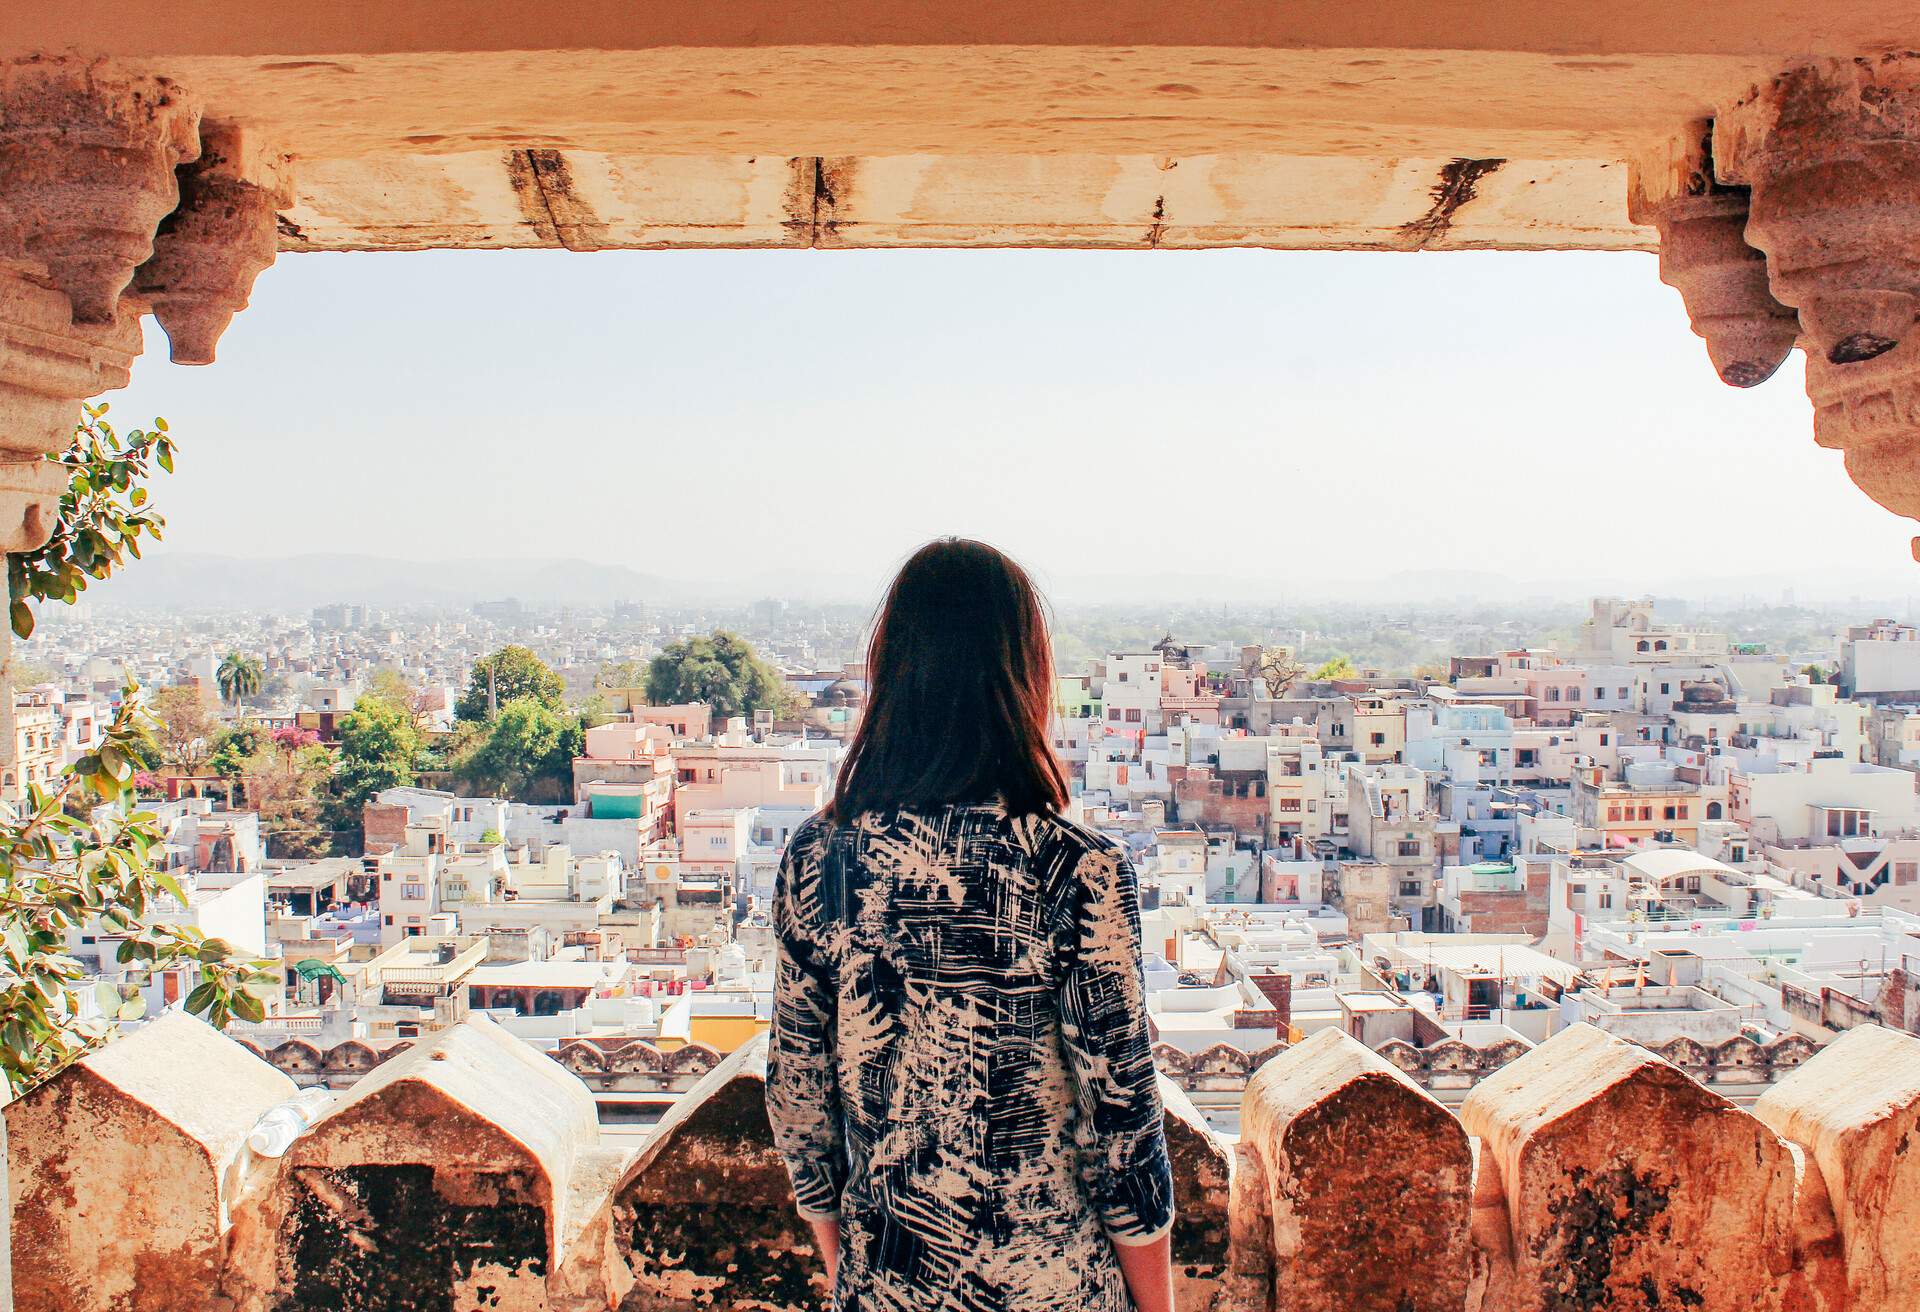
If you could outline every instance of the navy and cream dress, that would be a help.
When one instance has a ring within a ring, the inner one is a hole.
[[[795,834],[780,869],[774,912],[779,957],[766,1094],[772,1127],[804,1216],[841,1220],[842,1254],[835,1308],[1129,1312],[1132,1306],[1111,1245],[1154,1241],[1173,1224],[1172,1185],[1146,1017],[1137,889],[1129,861],[1109,840],[1051,815],[1011,821],[1000,806],[872,813],[845,827],[813,819]]]

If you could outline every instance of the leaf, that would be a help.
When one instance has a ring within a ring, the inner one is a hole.
[[[261,999],[245,991],[232,995],[232,1010],[244,1020],[254,1023],[264,1021],[266,1014],[265,1006]]]
[[[116,1016],[121,1008],[123,1001],[117,988],[108,982],[102,981],[95,985],[94,993],[96,1004],[101,1014],[110,1017]]]
[[[217,990],[213,982],[204,982],[190,991],[185,1000],[185,1009],[190,1013],[198,1014],[206,1010],[214,1001]]]
[[[30,638],[34,630],[34,617],[31,609],[25,600],[13,600],[10,607],[11,625],[14,635],[22,639]]]

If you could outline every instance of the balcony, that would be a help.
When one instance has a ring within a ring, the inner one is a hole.
[[[565,1069],[477,1017],[372,1066],[282,1158],[256,1159],[244,1144],[255,1118],[296,1090],[288,1075],[195,1020],[172,1013],[102,1050],[7,1108],[15,1291],[20,1312],[95,1312],[223,1307],[252,1310],[801,1308],[824,1301],[824,1276],[793,1204],[764,1114],[764,1042],[744,1048],[704,1075],[637,1149],[603,1138],[588,1089]],[[1532,1312],[1681,1308],[1718,1312],[1906,1312],[1920,1271],[1920,1176],[1902,1152],[1920,1120],[1920,1039],[1873,1025],[1854,1029],[1791,1069],[1746,1112],[1657,1055],[1581,1025],[1482,1074],[1455,1115],[1389,1060],[1333,1030],[1270,1053],[1248,1083],[1237,1144],[1211,1134],[1177,1085],[1163,1081],[1179,1211],[1173,1242],[1181,1311]],[[1445,1067],[1465,1044],[1440,1044],[1426,1056]]]

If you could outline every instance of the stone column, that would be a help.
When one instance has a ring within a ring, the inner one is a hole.
[[[1808,358],[1807,381],[1819,444],[1844,451],[1849,476],[1874,499],[1897,513],[1920,519],[1920,347],[1914,329],[1920,306],[1920,99],[1920,57],[1908,52],[1875,59],[1818,61],[1791,69],[1716,115],[1712,143],[1715,172],[1720,181],[1752,189],[1745,239],[1765,254],[1772,294],[1797,310]]]

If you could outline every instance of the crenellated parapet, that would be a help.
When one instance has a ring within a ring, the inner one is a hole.
[[[287,1312],[392,1309],[777,1309],[821,1306],[825,1275],[792,1199],[766,1116],[764,1040],[728,1056],[691,1090],[637,1149],[603,1138],[586,1088],[562,1067],[480,1017],[388,1056],[279,1157],[258,1157],[245,1144],[255,1120],[297,1088],[286,1075],[196,1020],[171,1014],[98,1052],[7,1108],[15,1292],[20,1312]],[[1178,1210],[1173,1247],[1180,1312],[1722,1312],[1906,1312],[1920,1271],[1920,1038],[1872,1025],[1852,1030],[1798,1066],[1745,1112],[1657,1054],[1577,1025],[1481,1079],[1456,1117],[1390,1060],[1331,1030],[1266,1059],[1247,1088],[1238,1143],[1214,1135],[1177,1086],[1162,1080]]]

